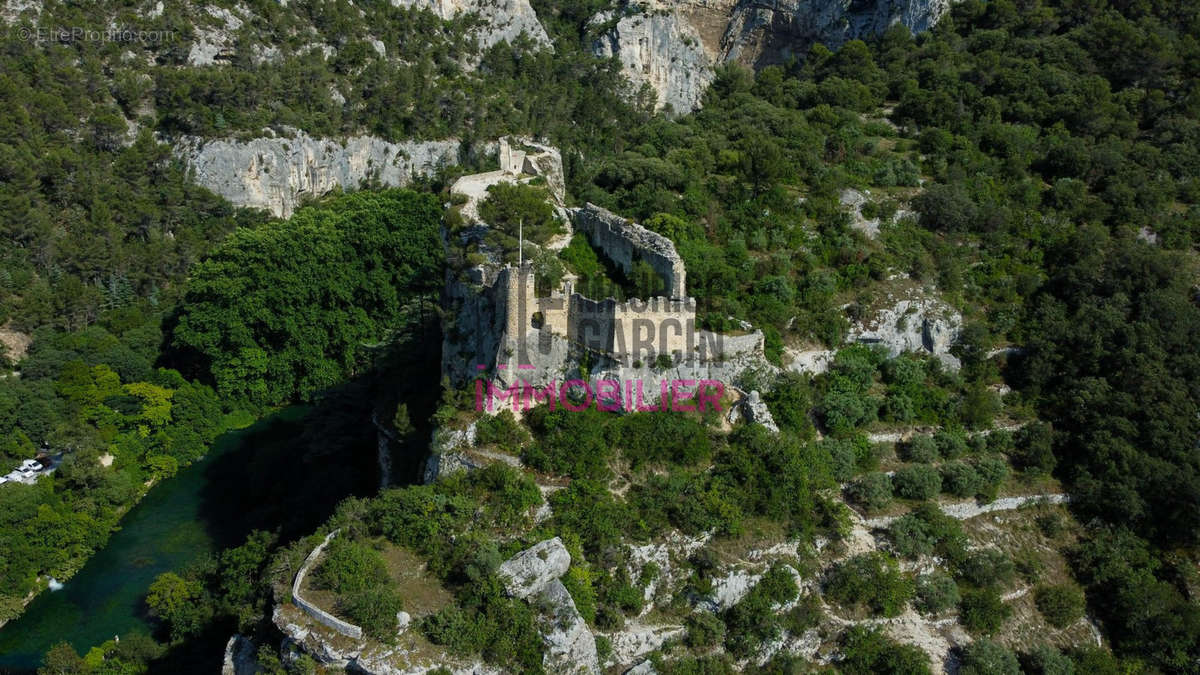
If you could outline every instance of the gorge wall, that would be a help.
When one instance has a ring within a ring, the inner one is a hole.
[[[289,137],[263,137],[245,141],[226,139],[209,140],[187,137],[174,144],[175,150],[191,170],[194,181],[238,206],[264,209],[281,218],[288,218],[304,199],[321,196],[336,188],[355,190],[366,181],[393,188],[407,185],[414,176],[429,176],[442,167],[462,162],[461,143],[455,139],[393,143],[371,136],[354,136],[343,141],[311,137],[302,131],[293,131]]]
[[[949,8],[952,0],[656,0],[598,14],[591,23],[600,33],[592,48],[597,56],[618,58],[635,90],[647,83],[656,93],[659,109],[668,104],[677,112],[686,113],[698,107],[715,66],[731,61],[755,68],[803,57],[812,45],[819,42],[833,49],[852,39],[865,39],[878,35],[894,24],[903,24],[915,33],[931,29]]]

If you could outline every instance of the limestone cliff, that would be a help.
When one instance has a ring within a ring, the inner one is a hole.
[[[668,105],[676,111],[685,112],[694,109],[712,79],[715,54],[706,52],[699,34],[687,20],[675,12],[640,14],[621,16],[616,10],[598,14],[592,21],[593,26],[612,26],[593,41],[593,53],[604,58],[618,57],[623,66],[624,73],[637,90],[648,84],[657,95],[656,105],[660,109]]]
[[[523,32],[535,43],[543,47],[551,47],[551,42],[528,0],[392,0],[392,5],[428,9],[441,18],[448,20],[460,15],[478,14],[479,21],[476,35],[482,47],[490,47],[502,41],[514,43]]]
[[[598,14],[591,23],[600,35],[593,43],[593,53],[603,57],[618,56],[635,90],[648,83],[657,93],[659,108],[668,103],[678,112],[688,112],[698,107],[714,66],[731,61],[754,67],[785,62],[793,56],[802,57],[817,41],[834,48],[850,40],[875,36],[899,22],[915,33],[930,29],[948,9],[952,0],[657,0],[649,3],[631,3],[618,10]]]
[[[414,175],[430,175],[441,167],[461,162],[460,143],[454,139],[436,141],[392,143],[370,136],[351,137],[342,141],[310,137],[302,131],[290,137],[263,137],[248,141],[184,138],[175,144],[175,150],[192,171],[194,181],[239,206],[264,209],[279,217],[288,218],[304,198],[318,197],[336,188],[355,189],[367,181],[391,187],[407,185]]]

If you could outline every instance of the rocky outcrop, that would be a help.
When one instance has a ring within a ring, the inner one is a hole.
[[[686,633],[686,629],[679,625],[644,626],[631,622],[620,631],[609,636],[612,647],[612,658],[616,663],[623,664],[630,663],[662,647],[667,641],[680,638]]]
[[[301,651],[308,654],[319,664],[327,668],[369,675],[422,675],[426,673],[448,671],[454,675],[502,675],[505,671],[478,661],[464,661],[439,650],[431,650],[427,647],[413,649],[400,644],[384,644],[374,641],[352,640],[316,623],[293,606],[279,605],[274,609],[272,621],[284,636],[283,649],[285,660],[294,659]]]
[[[537,594],[537,603],[541,610],[539,621],[544,645],[543,668],[548,673],[598,673],[600,669],[594,637],[577,608],[571,596],[561,581],[554,579]]]
[[[904,353],[928,354],[939,360],[946,369],[957,370],[960,366],[960,360],[949,352],[962,331],[963,319],[959,312],[931,293],[921,289],[912,289],[899,298],[893,295],[888,298],[889,303],[869,313],[866,317],[852,324],[847,334],[846,342],[880,346],[891,358]],[[788,370],[816,374],[827,371],[835,356],[836,350],[789,350],[785,351],[790,360]]]
[[[732,424],[741,418],[748,423],[757,423],[773,433],[778,433],[779,429],[769,409],[759,392],[756,390],[751,392],[734,407],[730,411],[729,420]]]
[[[803,57],[812,45],[819,42],[835,49],[849,40],[873,37],[899,22],[915,33],[930,29],[950,7],[951,0],[870,0],[850,2],[846,0],[657,0],[646,3],[630,3],[615,11],[607,11],[594,17],[592,25],[601,30],[592,51],[601,56],[618,56],[635,89],[647,83],[658,93],[659,106],[669,102],[680,113],[697,108],[714,66],[731,61],[756,67]]]
[[[254,675],[260,671],[256,657],[256,649],[254,643],[244,636],[237,634],[230,638],[225,649],[221,675]]]
[[[321,196],[336,188],[353,190],[368,182],[391,187],[407,185],[414,176],[429,176],[440,168],[461,162],[461,144],[456,140],[391,143],[372,136],[349,137],[343,141],[314,138],[301,131],[291,131],[290,137],[264,137],[246,141],[228,139],[208,140],[192,137],[183,138],[175,144],[176,152],[190,168],[194,181],[238,206],[264,209],[279,217],[288,218],[303,199]]]
[[[762,65],[781,62],[792,56],[803,57],[812,45],[819,42],[834,49],[851,40],[876,36],[895,23],[904,24],[914,33],[922,32],[932,27],[950,7],[950,0],[869,0],[857,2],[842,0],[742,0],[734,5],[722,39],[724,58],[748,65]]]
[[[609,27],[593,41],[592,52],[602,58],[616,57],[622,64],[624,73],[631,83],[635,92],[647,85],[656,93],[656,108],[661,109],[669,105],[674,111],[685,113],[696,108],[713,77],[713,58],[705,51],[699,33],[680,13],[668,11],[621,16],[620,10],[602,12],[592,19],[591,25],[598,28]]]
[[[412,7],[429,10],[441,18],[448,20],[464,14],[477,14],[479,21],[475,34],[482,47],[490,47],[502,41],[514,44],[522,33],[540,47],[551,47],[551,41],[528,0],[391,0],[394,6]]]
[[[958,359],[949,353],[949,349],[957,338],[962,329],[962,315],[935,297],[911,296],[881,309],[864,321],[850,328],[848,341],[869,344],[877,344],[884,348],[892,358],[906,352],[924,352],[934,355],[948,368],[957,369],[959,365]]]
[[[524,599],[538,593],[548,585],[566,573],[571,563],[571,557],[559,537],[555,537],[539,543],[517,554],[500,565],[498,573],[505,582],[505,590],[511,596]]]

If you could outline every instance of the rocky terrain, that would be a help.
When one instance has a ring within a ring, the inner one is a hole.
[[[915,33],[930,29],[950,7],[950,0],[877,0],[870,2],[848,2],[844,0],[787,0],[778,3],[759,0],[657,0],[647,3],[629,3],[619,9],[599,14],[592,22],[602,32],[592,48],[597,55],[618,57],[635,89],[648,84],[657,95],[659,108],[669,104],[677,112],[688,112],[700,106],[702,94],[712,77],[712,67],[729,62],[758,67],[804,56],[812,45],[820,42],[833,49],[848,41],[878,35],[894,24],[902,24]]]
[[[247,141],[183,138],[176,145],[176,151],[190,167],[194,181],[239,206],[264,209],[281,218],[287,218],[304,199],[318,198],[336,188],[352,190],[367,184],[394,187],[407,185],[414,176],[428,176],[440,168],[462,162],[461,145],[456,139],[390,143],[375,137],[358,136],[340,140],[314,138],[299,130],[293,130],[290,136],[268,136]]]

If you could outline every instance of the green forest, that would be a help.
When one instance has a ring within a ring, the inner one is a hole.
[[[264,523],[240,545],[156,580],[144,601],[158,631],[100,645],[60,645],[47,655],[43,673],[160,672],[187,663],[205,636],[241,633],[259,639],[264,672],[315,672],[311,656],[282,659],[271,615],[302,560],[327,532],[342,531],[314,583],[372,635],[386,642],[406,601],[387,569],[412,554],[444,597],[410,628],[430,645],[518,673],[541,670],[543,648],[531,605],[504,595],[496,566],[544,538],[560,536],[573,558],[563,582],[589,627],[603,634],[639,621],[658,571],[631,577],[628,545],[648,545],[672,533],[713,538],[681,563],[684,590],[653,615],[686,626],[682,636],[649,656],[657,673],[784,672],[929,673],[925,653],[862,623],[831,636],[841,658],[822,667],[782,652],[761,664],[746,661],[763,643],[828,625],[829,607],[855,620],[953,612],[973,641],[956,656],[964,673],[1194,673],[1200,660],[1200,265],[1200,10],[1185,3],[1046,0],[959,2],[931,31],[915,36],[898,24],[873,40],[815,47],[786,65],[720,67],[696,113],[656,114],[646,92],[625,96],[619,63],[591,57],[592,16],[607,3],[533,3],[555,42],[554,52],[504,43],[478,53],[465,35],[469,23],[387,4],[245,2],[270,27],[283,58],[219,69],[187,67],[182,44],[121,46],[102,42],[37,43],[8,37],[0,54],[0,326],[31,336],[31,347],[0,376],[0,467],[6,471],[44,447],[65,453],[57,472],[33,485],[0,484],[0,621],[18,616],[29,593],[75,573],[148,489],[204,455],[216,437],[297,401],[318,407],[307,430],[384,420],[406,462],[420,463],[433,426],[455,427],[471,419],[469,393],[438,381],[440,297],[445,264],[441,231],[450,178],[481,166],[457,167],[403,189],[334,193],[282,220],[235,207],[194,184],[167,142],[181,136],[248,138],[284,124],[323,137],[367,132],[391,140],[456,136],[469,146],[510,132],[534,135],[562,149],[570,204],[598,203],[670,238],[684,259],[703,325],[721,331],[744,319],[765,332],[767,357],[780,366],[789,347],[809,344],[839,350],[827,373],[756,380],[782,433],[746,424],[725,430],[715,416],[545,411],[477,420],[475,446],[516,459],[528,472],[498,464],[424,485],[407,475],[376,496],[345,499],[308,537]],[[843,345],[851,325],[883,303],[898,279],[935,287],[965,318],[956,373],[927,358]],[[825,568],[820,552],[793,563],[815,592],[775,564],[739,602],[715,612],[693,612],[688,598],[711,595],[724,552],[761,537],[848,547],[851,508],[890,521],[882,536],[888,550],[851,555]],[[932,504],[1029,493],[1058,484],[1071,496],[1068,510],[1039,507],[1030,538],[1062,554],[1038,560],[1027,551],[972,548],[973,529]],[[1004,597],[1022,583],[1045,626],[1095,620],[1106,648],[1021,645],[1005,633],[1019,602]],[[105,15],[191,34],[188,15],[172,5],[154,22],[115,2],[89,9],[53,2],[39,21],[99,27]],[[620,292],[584,241],[563,254],[592,289]],[[872,195],[863,213],[882,222],[875,239],[856,229],[838,199],[849,187]],[[383,60],[360,38],[363,24],[401,51]],[[917,426],[932,432],[892,443],[873,442],[870,434]],[[299,27],[312,24],[338,56],[322,59]],[[515,218],[497,199],[487,213],[503,227]],[[910,566],[933,555],[945,569],[915,574]],[[509,198],[547,223],[545,207]],[[265,26],[246,24],[239,39],[255,40]],[[531,514],[546,503],[554,516],[536,523]],[[420,381],[396,383],[421,363]],[[560,487],[544,496],[533,476]],[[331,85],[347,100],[332,107]]]

